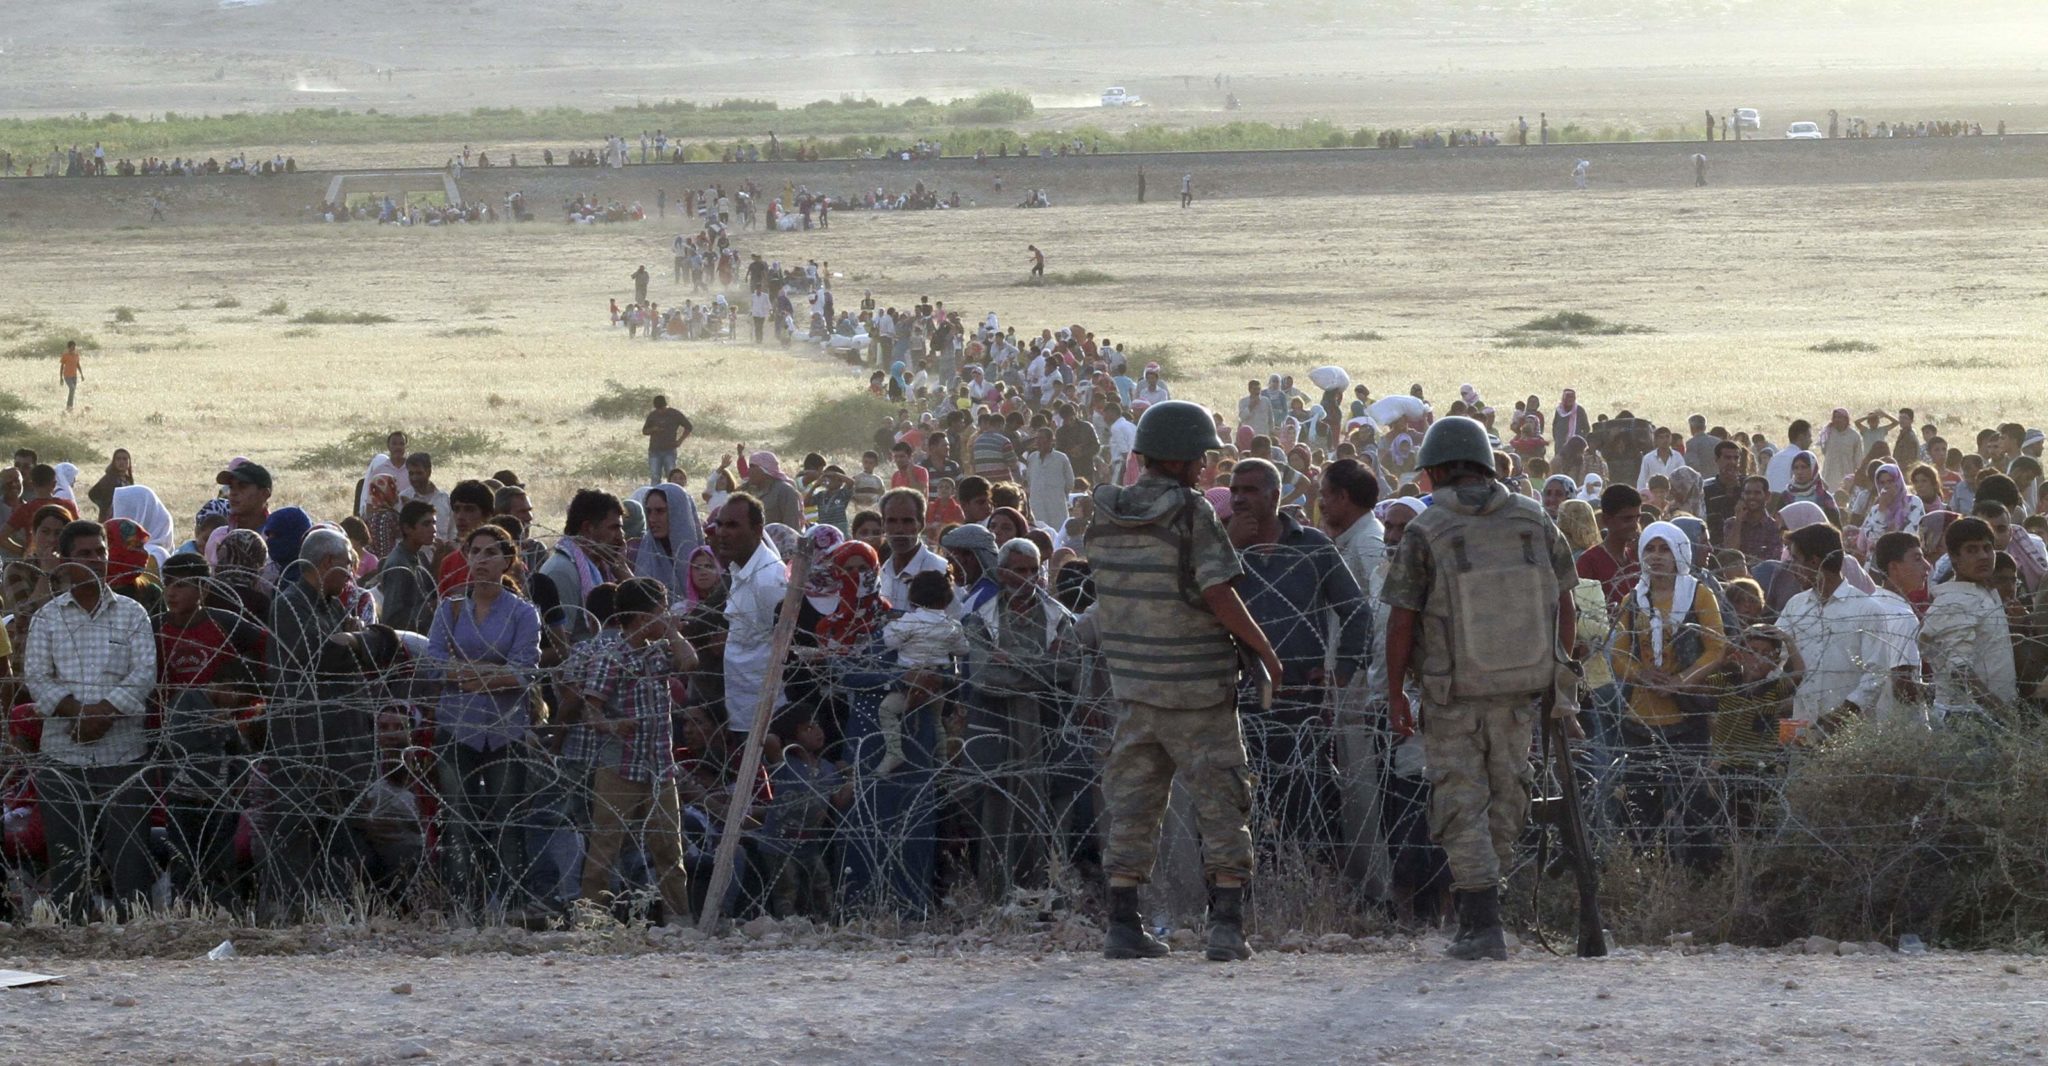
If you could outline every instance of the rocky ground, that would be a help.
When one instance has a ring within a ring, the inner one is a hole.
[[[1817,940],[1772,950],[1674,945],[1589,961],[1554,958],[1527,944],[1505,965],[1461,965],[1440,960],[1441,938],[1281,940],[1244,965],[1209,965],[1189,950],[1157,963],[1108,963],[1092,954],[1093,931],[1077,924],[1023,935],[919,936],[901,940],[764,922],[718,941],[683,932],[409,934],[328,929],[282,935],[239,933],[232,958],[205,959],[201,929],[63,934],[29,929],[0,933],[1,967],[64,974],[62,984],[0,991],[0,1061],[165,1063],[596,1062],[782,1063],[1305,1062],[1979,1062],[2039,1060],[2046,963],[2026,956],[1897,952],[1887,947]],[[124,938],[155,957],[111,958]]]

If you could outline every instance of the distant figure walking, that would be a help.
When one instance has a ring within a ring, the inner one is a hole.
[[[1547,118],[1547,113],[1539,113],[1540,123],[1540,127],[1539,132],[1541,145],[1547,145],[1550,143],[1550,127]]]
[[[1707,183],[1707,157],[1702,153],[1697,153],[1692,156],[1695,167],[1696,179],[1696,187],[1705,187]]]
[[[1583,190],[1587,188],[1590,164],[1590,160],[1579,159],[1573,169],[1572,174],[1576,189]]]
[[[1712,143],[1714,139],[1715,118],[1710,109],[1705,112],[1706,122],[1706,134],[1705,138],[1708,143]]]
[[[1137,177],[1137,199],[1138,203],[1143,204],[1146,199],[1146,177],[1142,167],[1139,167]]]
[[[1183,209],[1189,208],[1192,201],[1192,174],[1184,174],[1181,180],[1180,202]]]
[[[77,387],[82,378],[81,358],[76,341],[67,341],[66,348],[60,356],[60,378],[67,390],[66,411],[74,409]]]
[[[630,275],[634,283],[635,289],[635,303],[646,303],[647,299],[650,275],[645,266],[641,265]]]
[[[1029,244],[1027,248],[1031,256],[1032,263],[1029,276],[1034,279],[1043,279],[1045,272],[1045,258],[1042,252],[1033,244]]]

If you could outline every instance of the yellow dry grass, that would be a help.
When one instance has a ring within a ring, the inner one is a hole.
[[[1022,330],[1079,323],[1123,343],[1170,345],[1176,396],[1232,403],[1248,376],[1340,363],[1380,394],[1419,382],[1444,401],[1469,380],[1497,404],[1575,384],[1594,407],[1674,420],[1696,411],[1733,428],[1771,430],[1837,406],[1914,405],[1947,430],[2039,413],[2034,354],[2048,289],[2037,267],[2048,251],[2048,181],[1651,192],[1569,189],[1515,195],[1218,201],[1177,205],[836,215],[830,232],[740,235],[740,247],[786,261],[828,260],[844,306],[868,290],[899,306],[927,293],[974,320],[992,310]],[[636,420],[599,421],[582,412],[610,379],[665,388],[680,407],[723,423],[747,443],[776,442],[810,399],[861,387],[862,373],[810,350],[629,341],[606,326],[605,299],[630,294],[629,272],[642,261],[657,275],[652,295],[666,305],[686,295],[666,280],[668,228],[655,222],[584,229],[545,223],[427,230],[345,225],[89,232],[63,242],[0,240],[10,280],[0,311],[93,330],[104,347],[87,360],[80,412],[65,417],[54,364],[0,360],[0,386],[30,398],[26,419],[134,451],[142,478],[188,515],[229,455],[257,456],[280,473],[279,499],[335,514],[359,470],[286,471],[293,457],[365,429],[477,427],[502,436],[503,451],[446,465],[440,483],[509,466],[527,477],[550,509],[580,483],[628,484],[644,450]],[[1503,349],[1498,333],[1537,315],[1567,308],[1656,332],[1584,339],[1582,348]],[[1116,281],[1096,286],[1019,288],[1029,242],[1046,249],[1052,271],[1103,270]],[[312,308],[393,315],[387,325],[294,327],[288,319]],[[1819,354],[1808,349],[1830,339],[1868,341],[1876,353]],[[714,459],[710,440],[685,455],[699,478]],[[134,324],[108,321],[120,305],[136,309]],[[1326,340],[1366,330],[1381,341]],[[257,313],[282,298],[290,315]]]

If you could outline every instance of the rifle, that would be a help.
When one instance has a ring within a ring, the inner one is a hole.
[[[1608,954],[1598,896],[1599,886],[1598,873],[1585,828],[1568,736],[1554,722],[1561,685],[1566,688],[1575,707],[1577,690],[1584,678],[1576,661],[1560,658],[1560,684],[1546,689],[1540,701],[1542,747],[1560,795],[1538,798],[1539,819],[1556,825],[1566,858],[1573,868],[1579,899],[1577,956],[1584,958],[1604,957]],[[1537,884],[1540,888],[1543,862],[1539,856]]]

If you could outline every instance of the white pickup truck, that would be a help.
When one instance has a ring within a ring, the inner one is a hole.
[[[1126,107],[1139,105],[1141,101],[1138,95],[1128,92],[1124,87],[1114,86],[1104,90],[1101,95],[1101,106],[1106,107]]]

